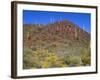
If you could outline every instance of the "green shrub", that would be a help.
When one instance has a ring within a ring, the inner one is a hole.
[[[48,50],[41,48],[37,48],[36,51],[32,51],[31,53],[29,52],[28,54],[27,50],[24,54],[25,54],[24,57],[24,68],[45,68],[58,67],[64,67],[68,65],[66,64],[65,64],[63,60],[54,53],[53,52],[49,52]]]
[[[81,55],[81,59],[83,63],[84,66],[92,64],[91,63],[91,57],[90,50],[88,49],[84,49],[82,54]]]
[[[74,66],[81,66],[82,65],[81,62],[81,58],[79,56],[75,55],[69,55],[71,56],[66,56],[64,59],[65,63],[69,65],[67,66],[71,66],[69,67]]]

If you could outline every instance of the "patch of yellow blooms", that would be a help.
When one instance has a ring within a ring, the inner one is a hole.
[[[42,48],[41,48],[37,49],[37,50],[33,52],[33,56],[35,60],[35,57],[38,59],[33,61],[39,63],[40,67],[42,68],[55,67],[64,67],[68,65],[64,63],[62,59],[60,59],[55,53],[47,52],[49,51]]]

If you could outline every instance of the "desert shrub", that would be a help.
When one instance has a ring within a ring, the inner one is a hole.
[[[79,56],[78,56],[72,55],[74,56],[70,56],[70,64],[68,65],[73,66],[80,66],[81,65],[81,61]]]
[[[52,52],[47,51],[49,50],[41,49],[37,49],[37,50],[33,52],[35,58],[36,57],[39,59],[37,60],[41,62],[39,63],[41,68],[55,67],[60,67],[64,66],[64,64],[62,60],[54,53]]]
[[[90,49],[84,49],[81,55],[81,59],[82,61],[84,66],[92,64],[91,63],[91,58]]]
[[[69,65],[70,63],[70,56],[64,56],[63,59],[65,63]]]
[[[23,67],[24,69],[35,68],[46,68],[61,67],[66,67],[68,66],[70,67],[74,66],[72,67],[77,66],[83,66],[90,65],[91,61],[90,54],[90,50],[86,49],[83,49],[80,55],[70,55],[72,54],[68,55],[58,56],[56,52],[55,54],[55,51],[51,51],[47,49],[39,47],[38,46],[35,50],[34,48],[34,51],[28,48],[24,48],[24,51],[23,64],[24,62]]]
[[[55,54],[53,53],[49,53],[51,54],[47,57],[45,59],[42,63],[42,68],[53,67],[64,67],[68,65],[64,63],[64,61]]]
[[[84,54],[81,58],[84,66],[89,65],[90,65],[91,61],[91,58],[89,56],[85,55]]]
[[[67,66],[71,66],[69,67],[74,66],[81,66],[81,60],[79,56],[73,55],[68,55],[70,56],[65,56],[64,59],[65,63],[69,65]]]
[[[31,52],[33,53],[27,53],[29,52],[25,53],[24,58],[24,68],[45,68],[58,67],[64,67],[68,65],[66,64],[65,64],[63,60],[54,53],[53,52],[49,52],[48,50],[42,48],[38,48],[34,51]]]
[[[25,69],[29,69],[31,65],[32,66],[31,62],[32,64],[32,60],[31,56],[32,50],[26,47],[24,47],[24,50],[23,57],[24,55],[23,60],[23,68]]]
[[[91,64],[91,59],[90,48],[82,48],[81,52],[77,55],[71,54],[63,57],[63,60],[67,65],[71,67],[72,66],[86,66]]]

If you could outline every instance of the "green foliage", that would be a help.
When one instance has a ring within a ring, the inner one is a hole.
[[[67,66],[71,66],[69,67],[74,66],[81,66],[81,61],[79,56],[73,55],[69,55],[71,56],[65,56],[64,59],[65,63],[69,65]]]
[[[24,69],[35,68],[45,68],[60,67],[69,67],[67,66],[71,67],[78,66],[83,66],[90,65],[91,61],[90,57],[90,53],[89,50],[85,49],[83,49],[81,55],[66,55],[62,57],[63,56],[58,56],[56,53],[48,51],[47,49],[41,48],[36,48],[35,51],[30,50],[32,49],[25,48],[24,53],[24,68],[23,66]]]
[[[65,64],[63,60],[60,58],[54,53],[48,52],[49,51],[42,48],[38,48],[38,50],[37,48],[35,52],[34,50],[31,54],[26,51],[24,54],[24,68],[43,68],[56,67],[64,67],[68,65],[66,64]]]
[[[82,61],[84,66],[92,64],[91,63],[91,59],[90,50],[88,49],[84,49],[82,53],[81,58]]]
[[[32,67],[33,66],[32,61],[32,57],[31,56],[32,50],[28,48],[27,49],[25,46],[24,51],[23,57],[24,55],[23,60],[23,68],[28,69]]]

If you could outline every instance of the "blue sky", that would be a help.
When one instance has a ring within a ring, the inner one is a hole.
[[[81,28],[83,28],[84,25],[85,32],[86,31],[90,33],[91,29],[91,14],[87,13],[80,13],[66,12],[60,12],[46,11],[41,11],[27,10],[23,10],[23,24],[45,24],[43,25],[53,22],[65,20],[68,20],[76,24]]]

